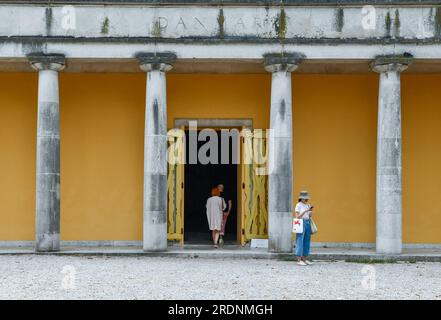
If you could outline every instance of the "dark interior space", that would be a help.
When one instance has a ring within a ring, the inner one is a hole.
[[[185,171],[184,234],[185,243],[190,244],[212,244],[211,233],[208,226],[206,211],[206,201],[210,197],[211,189],[219,184],[223,184],[225,189],[222,195],[226,202],[232,199],[233,205],[226,224],[224,240],[226,244],[236,244],[237,236],[237,164],[233,164],[232,159],[232,150],[233,144],[230,137],[229,150],[230,161],[226,164],[221,164],[221,138],[220,131],[217,131],[218,149],[218,164],[201,164],[198,159],[197,164],[190,164],[189,157],[189,133],[187,129],[186,134],[186,158]],[[198,141],[197,150],[209,140],[207,137],[207,141]]]

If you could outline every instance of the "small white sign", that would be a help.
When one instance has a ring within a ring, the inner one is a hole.
[[[268,239],[251,239],[251,248],[268,248]]]

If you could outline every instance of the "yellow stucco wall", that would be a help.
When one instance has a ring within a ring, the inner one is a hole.
[[[0,240],[34,240],[35,204],[35,175],[36,171],[35,164],[36,149],[37,101],[37,84],[38,78],[36,74],[0,73]]]
[[[64,74],[60,76],[61,154],[61,240],[142,240],[142,195],[145,74]],[[345,242],[375,242],[375,165],[377,100],[378,80],[377,75],[294,75],[293,79],[294,147],[294,187],[295,197],[303,187],[311,192],[316,209],[316,219],[320,232],[314,237],[314,241]],[[441,76],[427,76],[403,75],[403,186],[404,198],[403,237],[405,242],[441,243],[441,203],[439,199],[441,171],[441,128],[437,121],[441,115],[437,89]],[[30,240],[34,239],[36,113],[37,77],[35,73],[23,74],[1,73],[0,78],[0,240]],[[172,127],[175,118],[253,118],[254,128],[268,128],[269,121],[270,75],[186,75],[168,74],[167,79],[168,109],[168,126]]]
[[[60,78],[60,137],[62,142],[61,149],[61,240],[139,240],[142,236],[143,150],[145,83],[145,74],[62,74]]]
[[[316,211],[315,218],[319,231],[312,241],[329,242],[375,242],[375,193],[376,111],[378,82],[376,75],[359,75],[355,76],[335,75],[294,75],[293,80],[294,150],[294,191],[296,197],[301,189],[307,189],[311,194]]]
[[[441,123],[441,92],[439,88],[441,81],[441,75],[404,75],[402,77],[402,116],[403,138],[403,241],[409,243],[441,243]]]
[[[270,87],[271,79],[269,75],[176,75],[172,74],[168,76],[167,86],[168,112],[168,124],[169,128],[173,127],[173,122],[175,118],[252,118],[254,127],[257,128],[267,128],[269,124]]]

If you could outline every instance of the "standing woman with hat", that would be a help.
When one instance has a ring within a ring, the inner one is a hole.
[[[299,200],[295,208],[295,215],[297,219],[303,219],[303,233],[296,233],[296,248],[297,264],[303,266],[311,265],[313,263],[306,259],[309,255],[310,250],[311,230],[311,220],[313,207],[307,202],[311,199],[307,191],[301,191],[299,196]]]

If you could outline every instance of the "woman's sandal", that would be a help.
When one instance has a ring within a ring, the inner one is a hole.
[[[215,243],[214,248],[217,249],[218,247],[217,243],[216,245]]]

